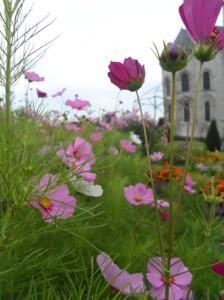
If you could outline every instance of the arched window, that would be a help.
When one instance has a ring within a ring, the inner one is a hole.
[[[189,78],[188,74],[184,73],[181,75],[181,82],[182,92],[186,92],[189,91]]]
[[[185,103],[184,106],[184,120],[185,122],[189,122],[190,120],[190,108],[189,103]]]
[[[206,102],[205,103],[205,121],[210,121],[211,119],[210,104],[208,101]]]
[[[165,80],[165,90],[166,96],[170,96],[171,92],[170,86],[170,82],[169,78],[166,77]]]
[[[210,90],[210,75],[208,71],[205,71],[203,74],[203,89],[206,90]]]

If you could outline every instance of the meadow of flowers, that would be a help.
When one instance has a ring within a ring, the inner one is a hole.
[[[171,123],[168,135],[165,126],[159,126],[142,110],[140,92],[146,76],[144,66],[136,59],[127,56],[122,63],[111,61],[109,65],[108,78],[116,88],[133,92],[139,104],[131,111],[119,110],[105,113],[99,117],[86,113],[92,104],[85,99],[64,99],[65,88],[55,92],[51,97],[56,101],[60,96],[70,114],[59,111],[43,112],[44,100],[50,95],[40,89],[40,83],[46,79],[28,68],[18,72],[17,77],[24,76],[28,86],[23,108],[12,110],[10,93],[15,75],[12,71],[10,56],[10,43],[6,43],[6,68],[0,78],[5,90],[5,98],[0,107],[0,213],[0,299],[46,299],[105,300],[109,299],[202,300],[224,299],[224,232],[223,228],[224,206],[224,154],[218,151],[209,152],[204,143],[194,140],[194,130],[197,113],[196,106],[199,84],[196,89],[194,103],[194,118],[189,141],[176,141],[174,135],[175,81],[177,72],[185,67],[193,54],[199,61],[198,83],[200,79],[202,65],[214,58],[218,51],[224,49],[224,32],[215,27],[216,20],[223,4],[223,0],[184,0],[178,11],[194,44],[189,54],[182,45],[167,43],[161,51],[155,48],[155,53],[163,69],[172,73]],[[13,30],[9,18],[20,10],[19,1],[12,2],[5,0],[6,19],[5,38],[13,43]],[[29,98],[30,85],[40,103],[38,107]]]

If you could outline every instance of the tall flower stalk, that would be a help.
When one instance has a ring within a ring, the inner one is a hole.
[[[47,22],[48,16],[45,17],[33,25],[27,27],[27,20],[30,14],[31,10],[24,12],[24,5],[27,0],[3,0],[2,7],[2,13],[0,10],[0,34],[1,38],[0,49],[0,85],[5,89],[5,115],[6,125],[9,131],[11,112],[11,97],[12,87],[23,74],[27,70],[34,66],[45,53],[49,45],[53,40],[35,48],[31,45],[32,40],[53,22],[54,20]]]
[[[145,71],[144,66],[139,63],[138,60],[133,59],[130,57],[125,59],[123,63],[119,62],[111,62],[109,65],[109,69],[108,76],[113,84],[114,84],[122,90],[127,90],[132,92],[136,92],[141,118],[144,136],[144,143],[146,148],[147,160],[147,171],[149,175],[151,183],[152,188],[154,192],[154,197],[156,212],[156,225],[158,234],[160,253],[163,258],[164,256],[164,251],[162,234],[159,211],[158,202],[155,193],[152,169],[151,159],[149,151],[149,144],[147,135],[146,126],[143,113],[140,99],[138,91],[144,82],[145,76]]]
[[[176,79],[176,72],[172,72],[172,84],[171,105],[171,113],[170,134],[170,178],[169,199],[169,213],[170,217],[169,219],[168,240],[168,251],[167,270],[167,274],[166,289],[165,294],[166,300],[169,300],[170,277],[170,273],[171,263],[173,252],[173,181],[174,159],[174,132],[175,126],[174,128],[175,122],[175,101]]]
[[[12,47],[11,43],[12,37],[12,33],[10,29],[11,28],[12,16],[12,5],[11,1],[7,0],[4,0],[5,11],[5,29],[6,47],[6,51],[5,55],[6,55],[5,76],[5,92],[6,112],[6,124],[7,128],[9,128],[10,120],[11,97],[11,57],[12,59],[11,52]]]
[[[156,212],[156,223],[158,235],[160,250],[161,257],[164,257],[164,250],[162,234],[161,226],[160,221],[160,217],[158,204],[158,200],[155,194],[154,182],[153,177],[152,170],[152,166],[151,159],[149,151],[149,144],[148,140],[146,127],[143,113],[140,98],[138,92],[139,91],[136,91],[137,99],[139,107],[141,118],[144,136],[145,144],[146,151],[148,164],[147,165],[148,172],[150,179],[151,185],[154,192],[154,197]]]

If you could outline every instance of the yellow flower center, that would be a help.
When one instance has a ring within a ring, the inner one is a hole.
[[[43,198],[39,200],[39,202],[40,206],[44,208],[45,209],[49,209],[52,205],[51,201],[47,198]]]
[[[140,202],[142,199],[142,197],[138,195],[134,195],[136,196],[134,198],[136,202]]]
[[[79,151],[75,151],[74,153],[74,157],[77,159],[79,159],[81,157],[81,153]]]

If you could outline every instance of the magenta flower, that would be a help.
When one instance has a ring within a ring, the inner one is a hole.
[[[120,143],[121,148],[127,152],[132,153],[134,153],[136,150],[136,146],[131,143],[130,141],[126,140],[121,140]]]
[[[67,147],[66,153],[63,149],[58,150],[56,154],[63,159],[64,164],[69,168],[76,174],[79,175],[85,180],[89,182],[94,182],[96,178],[96,174],[90,172],[93,164],[94,164],[95,160],[94,156],[92,152],[92,148],[90,144],[84,139],[78,136],[75,140],[73,144],[69,144]]]
[[[146,205],[152,205],[153,201],[154,203],[154,198],[152,189],[151,188],[147,188],[144,184],[140,183],[139,183],[135,185],[136,186],[131,185],[127,187],[124,187],[124,195],[127,201],[131,204],[135,206]]]
[[[90,106],[90,105],[89,101],[77,99],[73,100],[67,100],[65,103],[66,105],[71,107],[72,109],[83,110],[85,108]]]
[[[165,211],[161,211],[159,215],[160,215],[160,219],[164,222],[165,222],[169,221],[170,217],[169,213]]]
[[[103,134],[100,132],[93,132],[90,136],[91,141],[96,142],[98,142],[102,140],[103,138]]]
[[[47,93],[38,89],[36,89],[37,95],[39,98],[46,98],[47,97]]]
[[[63,89],[59,91],[52,95],[52,97],[55,97],[62,96],[66,90],[66,88],[63,88]]]
[[[192,280],[192,275],[184,265],[179,258],[172,258],[171,261],[170,273],[169,278],[165,274],[163,262],[161,257],[157,257],[150,259],[147,265],[147,271],[148,269],[147,278],[152,286],[150,291],[150,295],[157,300],[165,300],[166,281],[167,283],[167,279],[169,283],[169,300],[185,300],[188,288]]]
[[[162,152],[153,152],[155,153],[151,154],[151,157],[152,161],[159,161],[163,159],[164,155]]]
[[[76,201],[75,197],[69,195],[69,191],[66,185],[56,186],[57,176],[50,174],[45,174],[41,179],[38,187],[36,192],[35,190],[35,197],[36,199],[30,202],[31,206],[38,209],[41,215],[45,222],[52,223],[56,219],[65,219],[69,218],[74,214],[76,206]]]
[[[94,157],[91,144],[81,137],[77,136],[73,144],[69,144],[67,147],[66,154],[67,157],[71,158],[74,162],[79,163],[88,162],[93,164],[94,162]]]
[[[184,0],[182,5],[180,6],[179,11],[181,18],[184,23],[189,34],[194,41],[199,44],[203,44],[210,45],[213,39],[215,39],[219,45],[222,39],[223,33],[221,32],[217,34],[214,30],[216,21],[221,9],[223,4],[223,0],[196,0],[198,1],[192,0]],[[222,44],[223,46],[223,41]]]
[[[111,286],[125,295],[133,295],[144,294],[145,290],[144,284],[143,277],[142,273],[129,274],[128,272],[119,268],[112,260],[107,254],[103,253],[99,254],[96,259],[98,267],[99,267],[102,273],[104,278],[108,283]]]
[[[65,124],[64,126],[65,130],[70,131],[72,131],[76,132],[80,131],[81,128],[77,125],[75,124]]]
[[[91,163],[83,161],[79,161],[74,159],[71,157],[67,156],[65,151],[62,149],[56,152],[57,156],[61,157],[65,165],[72,170],[73,173],[79,176],[80,176],[86,181],[90,183],[94,183],[96,179],[96,174],[91,172],[93,160]]]
[[[224,276],[224,263],[220,262],[217,262],[213,264],[212,265],[211,267],[214,272],[222,276]]]
[[[193,181],[191,176],[189,175],[187,175],[186,178],[184,187],[185,191],[187,191],[189,193],[196,193],[196,189],[195,191],[193,188],[197,183],[194,181]]]
[[[130,57],[125,59],[123,63],[119,62],[110,62],[109,67],[110,72],[108,72],[108,75],[112,83],[122,90],[137,91],[142,85],[144,81],[145,77],[145,72],[144,65],[142,65],[136,60]]]
[[[34,81],[39,82],[44,81],[44,77],[40,77],[37,73],[33,72],[25,72],[25,79],[29,80],[28,81],[28,82],[32,82]]]

